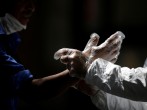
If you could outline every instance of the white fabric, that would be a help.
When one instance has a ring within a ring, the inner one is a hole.
[[[143,66],[144,68],[147,67],[147,57],[146,59]]]
[[[7,35],[11,34],[15,32],[20,31],[27,28],[26,27],[26,26],[21,24],[20,22],[11,15],[7,13],[6,14],[5,16],[0,18],[0,22],[2,25]]]
[[[140,102],[134,101],[127,99],[116,96],[106,93],[107,98],[107,102],[108,110],[147,110],[147,102]],[[102,110],[104,110],[103,108]]]
[[[134,68],[131,69],[127,67],[121,67],[105,60],[99,58],[93,62],[89,68],[86,76],[85,79],[89,84],[95,85],[104,91],[121,97],[128,98],[134,100],[143,101],[147,101],[147,89],[146,84],[147,80],[146,78],[147,72],[147,68],[142,67]]]
[[[106,93],[101,90],[98,92],[97,93],[97,94],[93,96],[91,96],[91,99],[93,103],[98,109],[103,110],[147,110],[147,102],[140,102],[134,101],[127,99],[123,98],[113,95],[112,95],[108,93]]]
[[[143,102],[130,100],[125,98],[119,97],[105,92],[101,90],[95,94],[97,95],[91,96],[91,99],[94,105],[98,108],[102,110],[147,110],[147,102]],[[112,70],[117,67],[119,66],[115,65],[113,65],[110,69],[110,66],[105,66],[103,69],[101,68],[104,72],[102,73],[104,73],[108,70],[105,69],[109,67],[110,70]],[[87,78],[89,76],[86,76],[86,78],[88,81],[89,82],[95,85],[99,85],[94,83],[96,83],[96,82],[90,79],[93,79],[91,78]],[[105,80],[102,81],[108,84],[106,85],[110,85],[108,83],[108,79],[111,77],[107,78],[109,77],[103,77]],[[134,69],[136,70],[134,74],[136,73],[140,74],[139,73],[141,74],[141,71],[138,70],[139,68]],[[138,78],[143,81],[144,85],[147,85],[144,82],[145,78],[144,80],[145,77],[141,77],[143,78]],[[145,68],[147,63],[147,60],[146,60],[143,67]],[[126,70],[126,74],[131,71],[130,69],[128,72],[128,67]],[[95,81],[96,79],[97,78],[98,78],[97,80],[99,80],[99,78],[95,76]],[[120,87],[125,89],[127,88],[122,87],[122,85]],[[89,72],[90,70],[92,66],[89,68]],[[93,66],[95,65],[97,63],[94,63]],[[126,68],[124,68],[123,73],[125,69]],[[144,70],[143,68],[143,72],[145,72]],[[132,73],[128,73],[128,75],[130,74]],[[127,78],[125,79],[128,79],[128,77],[126,76]],[[104,60],[103,64],[105,62]],[[107,63],[109,63],[108,61]],[[137,74],[136,75],[137,78]],[[111,63],[110,64],[111,66]],[[110,86],[109,87],[110,89]]]

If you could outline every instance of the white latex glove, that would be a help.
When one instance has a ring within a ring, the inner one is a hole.
[[[88,60],[91,53],[91,50],[93,46],[96,46],[99,40],[99,36],[95,33],[91,34],[90,38],[83,52],[80,51],[75,49],[64,48],[60,49],[56,52],[55,51],[54,58],[54,59],[58,60],[59,58],[62,63],[67,65],[67,67],[70,71],[70,75],[73,76],[79,77],[83,75],[78,74],[76,73],[80,73],[82,71],[86,72],[87,70],[86,65],[85,65],[87,61]],[[72,63],[73,61],[75,63]],[[79,61],[80,59],[80,63]],[[71,60],[72,62],[70,62]],[[77,69],[74,69],[75,68]],[[75,70],[77,71],[74,71]],[[74,74],[75,73],[77,74]]]
[[[93,46],[91,50],[91,52],[89,58],[89,62],[91,65],[91,61],[92,63],[95,59],[100,58],[104,59],[113,63],[115,63],[117,61],[122,42],[125,37],[125,35],[120,31],[115,32],[117,33],[112,34],[109,38],[105,40],[106,41],[98,46]]]
[[[89,40],[86,45],[84,51],[82,52],[87,58],[91,55],[91,51],[92,47],[97,45],[100,37],[99,36],[98,34],[94,33],[92,33]],[[61,48],[63,49],[59,49],[56,53],[55,51],[54,58],[56,60],[57,60],[61,58],[63,56],[67,55],[71,55],[74,51],[76,49],[65,48]]]
[[[118,31],[112,35],[107,39],[106,39],[104,43],[103,43],[98,46],[97,45],[99,41],[99,35],[95,33],[91,34],[90,39],[85,47],[85,48],[82,53],[84,54],[90,64],[91,64],[91,62],[98,58],[101,58],[111,62],[114,63],[116,62],[118,57],[122,42],[125,37],[125,36],[122,32]],[[56,53],[55,51],[54,58],[54,59],[58,60],[59,59],[63,56],[70,55],[73,53],[74,53],[74,49],[65,48],[61,48],[63,49],[59,49]]]
[[[95,59],[100,58],[110,61],[114,63],[117,60],[119,53],[121,47],[122,41],[125,37],[123,33],[119,31],[117,31],[117,32],[110,36],[105,42],[98,46],[96,46],[99,40],[99,36],[95,33],[92,34],[90,39],[87,44],[83,52],[79,52],[81,51],[75,49],[63,48],[57,51],[54,55],[54,57],[57,61],[59,58],[62,63],[67,64],[67,66],[70,71],[70,73],[75,73],[75,74],[79,72],[84,73],[88,67]],[[78,76],[79,75],[75,75],[71,74],[74,76]],[[87,60],[84,59],[84,55],[85,57]],[[85,75],[81,75],[79,76],[83,76]]]

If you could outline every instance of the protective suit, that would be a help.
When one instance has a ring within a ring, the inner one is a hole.
[[[118,65],[112,63],[103,59],[99,58],[93,62],[89,68],[85,78],[86,82],[92,85],[96,85],[98,87],[102,90],[111,94],[113,94],[122,97],[138,101],[147,101],[147,94],[146,96],[147,90],[146,84],[147,80],[146,78],[147,72],[147,67],[130,68],[126,67],[122,67]],[[146,65],[146,62],[145,63]]]
[[[147,110],[147,102],[143,102],[130,100],[125,98],[119,97],[105,92],[101,90],[97,90],[99,91],[95,94],[96,95],[90,96],[92,102],[95,106],[101,110]]]

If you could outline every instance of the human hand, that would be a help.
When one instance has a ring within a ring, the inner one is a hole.
[[[64,64],[66,64],[67,68],[69,71],[71,76],[80,78],[84,78],[87,70],[88,69],[88,65],[86,64],[87,60],[84,55],[83,55],[81,51],[74,49],[63,48],[63,49],[58,50],[55,54],[61,53],[62,54],[60,58],[60,61]],[[57,56],[56,57],[57,59]]]
[[[89,65],[88,65],[87,61],[89,58],[89,56],[91,52],[91,48],[94,46],[96,46],[99,40],[99,36],[95,33],[93,33],[90,37],[90,38],[83,52],[80,51],[75,49],[64,48],[60,49],[56,52],[55,51],[54,58],[54,59],[58,60],[59,58],[60,60],[63,64],[66,64],[68,69],[69,69],[70,73],[70,75],[80,77],[80,76],[84,76],[86,73],[87,69]],[[74,75],[78,73],[80,75]]]
[[[99,40],[99,36],[95,33],[92,34],[90,39],[87,44],[83,52],[79,51],[80,50],[73,49],[63,48],[59,50],[54,54],[54,58],[57,60],[58,59],[60,59],[61,62],[67,65],[67,67],[72,74],[70,75],[76,76],[75,74],[78,74],[75,72],[81,72],[78,76],[84,76],[83,73],[87,71],[87,69],[92,62],[96,59],[98,58],[102,58],[106,60],[110,61],[114,63],[117,59],[119,54],[119,51],[121,47],[122,41],[125,37],[123,33],[119,31],[117,31],[117,32],[110,36],[105,42],[98,46],[97,45],[97,44]],[[80,70],[75,70],[78,69]],[[85,70],[84,68],[85,66]],[[83,66],[80,66],[81,65]]]
[[[100,37],[99,36],[98,34],[94,33],[93,32],[90,36],[90,38],[87,43],[82,53],[84,54],[87,59],[91,54],[92,47],[97,45]],[[74,50],[75,50],[77,49],[65,48],[61,48],[63,49],[59,49],[59,50],[55,52],[54,57],[55,60],[57,60],[61,58],[62,56],[67,55],[71,55],[72,54]]]
[[[91,64],[94,60],[98,58],[102,58],[113,63],[115,63],[117,61],[118,55],[119,55],[122,42],[125,37],[125,36],[121,31],[117,31],[117,32],[113,34],[108,38],[101,44],[97,46],[95,44],[98,43],[99,39],[93,43],[94,45],[90,46],[89,45],[89,41],[87,44],[83,52],[84,55],[88,57],[88,62]],[[88,50],[87,48],[88,46]]]

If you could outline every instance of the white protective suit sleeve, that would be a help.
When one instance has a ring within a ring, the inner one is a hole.
[[[108,93],[106,93],[107,98],[107,102],[108,110],[147,110],[147,102],[132,101],[132,100],[127,99],[112,95]]]
[[[105,92],[101,90],[99,90],[94,96],[90,96],[92,102],[98,109],[103,110],[147,110],[147,102],[143,102],[130,100],[125,98],[119,97]]]
[[[146,77],[147,73],[147,68],[145,67],[131,68],[131,69],[127,67],[122,67],[118,65],[112,63],[108,61],[98,58],[91,64],[89,68],[85,78],[86,82],[92,85],[95,85],[102,90],[108,93],[122,97],[138,101],[147,101],[147,89],[146,85],[147,81]]]
[[[103,110],[147,110],[147,102],[134,101],[124,98],[120,97],[107,93],[106,93],[101,90],[98,93],[93,96],[89,97],[91,98],[92,102],[98,109]]]
[[[95,87],[96,88],[98,92],[93,96],[90,96],[91,99],[94,105],[98,108],[102,110],[147,110],[147,102],[143,102],[130,100],[125,98],[119,97],[105,92]],[[147,66],[146,63],[147,65],[147,60],[146,60],[143,67],[146,67]]]

